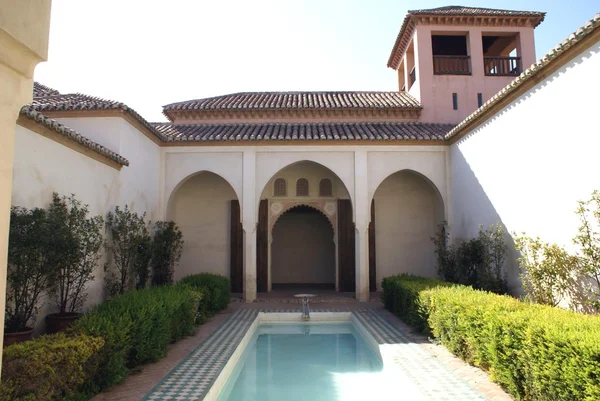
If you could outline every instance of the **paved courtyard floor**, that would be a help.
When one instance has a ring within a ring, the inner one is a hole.
[[[440,401],[513,400],[500,387],[490,381],[486,373],[465,363],[448,352],[444,347],[432,343],[424,336],[415,332],[394,315],[384,309],[376,293],[369,303],[359,303],[346,294],[325,292],[312,303],[311,311],[351,311],[381,344],[385,344],[397,370],[398,394],[390,395],[392,399]],[[245,303],[235,298],[229,308],[220,313],[198,328],[196,334],[170,346],[167,357],[154,364],[144,366],[142,370],[129,376],[124,382],[107,392],[94,396],[93,401],[109,400],[124,401],[200,400],[234,349],[245,330],[258,311],[272,311],[287,312],[300,311],[301,303],[286,292],[279,292],[263,296],[255,303]]]

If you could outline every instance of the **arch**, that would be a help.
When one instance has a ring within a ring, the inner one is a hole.
[[[415,170],[408,168],[404,168],[392,172],[380,179],[374,187],[374,189],[370,195],[369,200],[369,205],[375,197],[375,194],[383,182],[392,176],[399,173],[405,172],[409,172],[418,176],[419,176],[426,181],[434,191],[439,201],[444,208],[444,215],[446,215],[445,202],[445,198],[442,194],[437,185],[425,174]]]
[[[232,240],[239,241],[239,222],[234,226],[232,219],[234,206],[239,210],[239,200],[235,191],[229,182],[221,176],[211,172],[205,171],[190,175],[179,184],[170,196],[167,211],[167,218],[176,222],[184,236],[184,247],[181,260],[175,274],[176,281],[187,275],[203,272],[214,273],[227,276],[238,273],[239,264],[236,258],[239,251],[233,252]]]
[[[373,244],[375,252],[375,282],[380,283],[382,278],[401,273],[407,273],[430,277],[437,277],[436,261],[434,252],[435,248],[431,240],[439,232],[439,225],[446,221],[443,199],[438,189],[427,177],[420,173],[409,169],[403,169],[387,176],[378,186],[373,194],[371,203],[374,220]]]
[[[235,185],[232,185],[231,181],[226,178],[220,174],[214,171],[206,169],[194,172],[186,176],[173,185],[170,191],[167,187],[166,196],[166,214],[165,218],[169,218],[169,216],[172,211],[171,209],[173,196],[177,191],[180,188],[188,181],[196,176],[204,173],[208,173],[216,175],[222,179],[231,187],[234,192],[237,199],[241,201],[240,191],[236,189]]]
[[[299,178],[296,182],[296,194],[295,194],[297,197],[302,196],[304,196],[308,197],[310,193],[309,188],[309,181],[305,178]]]
[[[336,215],[331,216],[320,206],[314,202],[293,202],[283,207],[283,209],[275,216],[273,220],[270,224],[270,232],[274,229],[279,219],[288,212],[296,208],[303,207],[307,207],[312,209],[318,212],[327,218],[332,230],[334,237],[336,232]]]
[[[279,197],[279,196],[283,197],[287,196],[287,183],[285,179],[281,178],[277,178],[274,182],[273,187],[274,187],[273,194],[274,197]]]
[[[265,198],[270,197],[270,191],[268,191],[268,184],[275,178],[273,177],[281,178],[282,174],[286,170],[305,163],[309,166],[317,166],[326,170],[337,183],[341,185],[341,189],[346,193],[342,194],[347,196],[354,208],[353,199],[354,197],[352,192],[353,186],[353,182],[351,180],[352,186],[350,187],[341,179],[337,173],[329,168],[329,167],[318,162],[303,159],[289,164],[286,164],[267,178],[266,177],[261,179],[257,178],[257,195],[258,197],[257,202],[256,215],[258,218],[258,207],[260,203],[260,200]],[[260,185],[259,181],[265,181]],[[345,199],[345,196],[341,197]]]
[[[301,163],[308,163],[320,166],[325,169],[342,184],[353,206],[355,201],[354,190],[354,156],[353,152],[342,153],[320,152],[315,151],[308,154],[304,152],[280,152],[277,157],[273,157],[269,152],[260,153],[256,155],[256,205],[260,204],[260,200],[265,188],[273,178],[280,175],[281,171]],[[258,218],[258,206],[255,212]]]
[[[271,243],[270,248],[272,264],[269,270],[270,279],[273,286],[278,285],[284,286],[292,284],[325,286],[334,289],[336,284],[337,269],[335,256],[336,252],[335,233],[329,216],[320,209],[310,205],[297,204],[281,213],[273,226]]]
[[[320,180],[319,185],[319,196],[322,197],[331,197],[332,195],[332,183],[330,179],[328,178],[324,178]]]

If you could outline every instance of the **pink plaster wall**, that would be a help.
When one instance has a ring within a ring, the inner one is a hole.
[[[512,81],[514,77],[484,76],[482,33],[518,33],[520,52],[523,70],[535,62],[534,31],[532,27],[510,27],[423,25],[418,25],[413,38],[415,49],[415,63],[417,67],[417,80],[409,92],[419,100],[423,106],[420,121],[442,123],[458,123],[478,108],[477,94],[482,93],[484,103]],[[471,75],[433,75],[433,59],[431,38],[432,32],[454,33],[458,34],[467,33],[467,44],[471,60]],[[452,93],[457,93],[458,99],[458,110],[453,110]]]

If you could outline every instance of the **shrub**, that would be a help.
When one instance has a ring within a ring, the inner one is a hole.
[[[516,248],[522,255],[518,260],[522,272],[521,277],[527,300],[533,302],[553,306],[557,306],[562,300],[570,298],[578,285],[576,281],[578,268],[578,258],[567,253],[565,249],[555,244],[545,243],[538,238],[534,239],[524,236],[515,236]]]
[[[530,401],[555,400],[583,400],[590,401],[600,399],[600,317],[584,315],[543,305],[524,303],[510,297],[477,290],[461,285],[450,286],[438,285],[419,290],[416,301],[406,306],[413,309],[412,314],[427,317],[427,325],[435,337],[452,352],[469,362],[489,371],[491,377],[517,399]],[[399,276],[387,281],[388,285],[384,287],[384,299],[395,297],[388,289],[415,284],[416,278]],[[408,324],[423,325],[418,320]]]
[[[201,274],[190,275],[183,278],[180,282],[181,284],[191,286],[189,287],[203,289],[205,297],[202,301],[199,310],[206,313],[207,316],[212,316],[224,309],[229,305],[231,295],[230,290],[230,283],[228,278],[220,275],[208,273],[199,273]]]
[[[508,289],[506,275],[503,268],[506,257],[507,247],[504,241],[504,230],[499,223],[486,229],[480,226],[478,237],[460,243],[457,247],[447,246],[448,238],[444,231],[431,239],[436,247],[436,254],[438,273],[439,277],[449,282],[473,286],[475,288],[490,291],[501,294],[507,293]]]
[[[53,199],[48,209],[47,213],[49,228],[52,234],[49,238],[50,263],[52,271],[52,283],[50,292],[59,314],[77,313],[81,310],[87,297],[86,284],[94,279],[93,273],[101,256],[103,217],[97,216],[88,218],[88,205],[84,205],[72,195],[68,197],[59,197],[58,193],[53,193]]]
[[[448,286],[452,284],[443,281],[405,274],[395,276],[387,277],[382,280],[383,296],[383,301],[386,308],[404,320],[408,324],[417,328],[423,331],[427,331],[427,316],[420,303],[419,294],[426,289],[433,288],[440,286]]]
[[[54,335],[40,337],[35,340],[9,346],[3,350],[2,373],[2,384],[0,388],[0,400],[61,400],[65,397],[73,396],[81,384],[89,378],[89,362],[93,360],[105,342],[100,338],[83,335],[69,337],[61,333]]]
[[[20,207],[11,207],[8,252],[7,283],[5,319],[5,331],[10,332],[24,331],[34,324],[39,308],[43,305],[39,302],[42,294],[49,286],[52,268],[50,263],[51,253],[49,242],[52,235],[49,229],[47,214],[44,209],[28,209]]]
[[[174,222],[170,221],[157,221],[154,226],[154,237],[152,241],[152,285],[171,285],[173,282],[173,273],[180,259],[184,241],[182,233]]]
[[[102,336],[105,342],[96,375],[84,391],[97,392],[122,381],[129,369],[158,360],[166,355],[168,344],[193,333],[197,316],[197,309],[199,302],[199,293],[183,287],[157,287],[149,289],[135,290],[113,298],[95,308],[76,323],[72,330],[77,333]]]
[[[581,250],[580,260],[581,262],[581,273],[583,273],[591,285],[587,285],[585,290],[587,297],[587,303],[593,307],[596,312],[600,312],[600,191],[594,191],[589,200],[578,202],[578,207],[576,211],[581,223],[578,233],[574,239],[575,244],[579,245]]]
[[[109,212],[107,217],[106,228],[110,235],[109,240],[105,241],[105,246],[112,256],[112,260],[116,271],[110,269],[109,264],[105,265],[106,276],[105,280],[108,293],[112,295],[122,294],[133,286],[135,280],[134,272],[141,269],[138,261],[138,266],[136,266],[136,260],[139,252],[145,249],[139,245],[148,243],[148,233],[147,224],[145,221],[145,213],[140,216],[136,213],[131,211],[126,205],[123,210],[116,206],[114,212]]]

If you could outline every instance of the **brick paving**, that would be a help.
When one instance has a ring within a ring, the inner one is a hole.
[[[234,313],[240,309],[300,310],[301,306],[297,299],[293,298],[288,294],[283,292],[278,295],[273,293],[259,298],[258,302],[252,303],[245,303],[235,299],[227,310],[220,313],[198,328],[195,335],[184,339],[177,343],[170,345],[167,357],[153,364],[144,366],[140,372],[132,374],[122,383],[108,391],[93,397],[93,401],[113,400],[118,401],[140,401],[150,391],[228,318]],[[415,332],[394,315],[383,308],[378,294],[374,294],[370,302],[360,303],[344,294],[330,293],[318,298],[315,303],[313,309],[326,310],[338,310],[342,308],[349,311],[364,309],[371,309],[390,323],[412,342],[416,344],[429,355],[441,363],[447,370],[466,382],[476,391],[491,401],[508,401],[514,400],[497,385],[489,380],[488,375],[479,369],[469,365],[455,357],[442,346],[431,343],[424,335]]]

